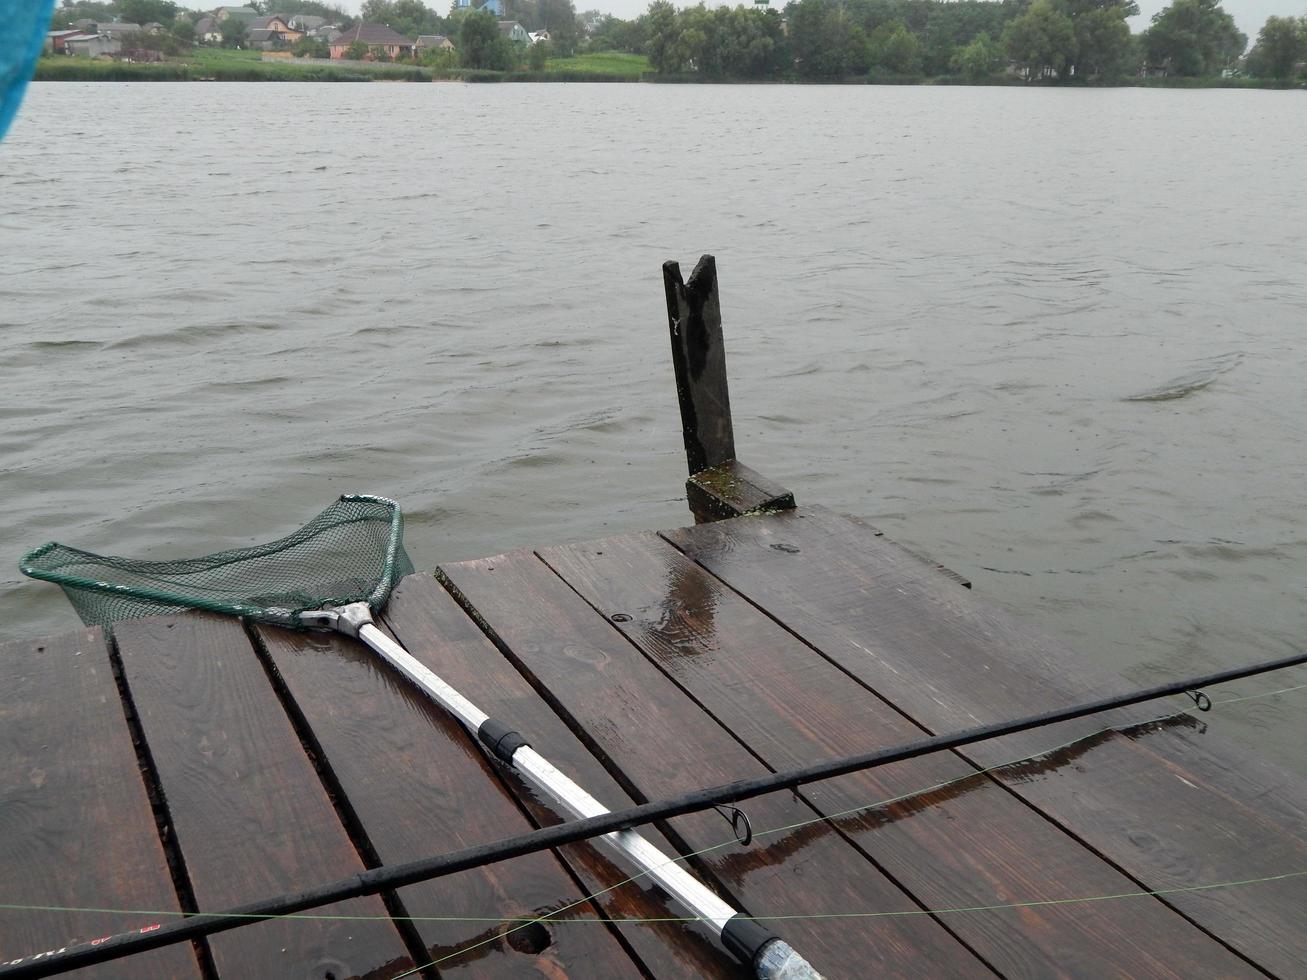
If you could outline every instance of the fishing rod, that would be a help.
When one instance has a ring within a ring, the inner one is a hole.
[[[147,925],[142,928],[0,963],[0,979],[37,978],[232,929],[256,919],[281,917],[338,901],[428,880],[724,804],[736,803],[772,792],[1050,725],[1178,694],[1190,694],[1199,706],[1211,707],[1203,688],[1307,663],[1307,652],[1299,651],[1285,657],[1180,680],[1002,722],[987,724],[808,766],[693,791],[661,801],[647,803],[420,860],[373,869],[303,891],[250,903],[216,913],[195,913],[176,923]]]

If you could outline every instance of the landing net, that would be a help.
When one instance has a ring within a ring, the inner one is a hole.
[[[60,585],[86,625],[109,625],[122,620],[195,609],[211,611],[301,629],[300,612],[363,601],[379,613],[399,579],[414,570],[402,544],[403,519],[398,505],[390,499],[366,495],[345,495],[295,532],[270,543],[188,559],[151,561],[100,555],[50,542],[25,556],[19,566],[22,573]]]

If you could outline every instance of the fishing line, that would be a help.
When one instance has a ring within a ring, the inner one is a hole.
[[[972,771],[928,787],[876,802],[857,806],[786,825],[752,832],[753,839],[784,833],[828,821],[832,822],[854,814],[893,805],[1007,768],[1050,756],[1079,744],[1121,730],[1110,726],[1106,727],[1026,756]],[[462,948],[397,976],[397,980],[499,940],[523,928],[546,921],[581,902],[592,900],[646,876],[648,871],[641,872],[550,913],[527,920],[505,931]],[[1195,706],[1130,725],[1129,729],[1142,729],[1186,716],[1208,711],[1215,706],[1279,695],[1306,688],[1307,683],[1269,692],[1213,701],[1201,692],[1188,692]],[[824,915],[794,916],[789,918],[816,918],[846,916],[871,917],[890,914],[909,915],[991,910],[1072,903],[1079,899],[1065,899],[998,906],[935,910],[920,909],[889,913],[832,913]],[[739,842],[736,838],[671,858],[669,863],[685,861]],[[1175,889],[1088,898],[1084,901],[1102,901],[1112,897],[1130,897],[1138,895],[1156,895],[1191,889]],[[663,921],[694,922],[693,918],[624,920],[650,922]],[[1307,872],[1294,872],[1284,877],[1293,877]],[[767,919],[741,914],[742,918]],[[1250,879],[1247,883],[1255,883],[1264,879]]]
[[[591,839],[580,832],[583,826],[595,824],[595,834],[610,830],[598,817],[547,830],[538,830],[522,838],[474,848],[420,861],[363,872],[349,879],[274,900],[250,903],[247,911],[178,913],[173,911],[146,914],[204,920],[191,926],[182,921],[162,928],[157,924],[135,931],[151,935],[124,934],[102,938],[98,950],[78,949],[62,952],[46,961],[52,966],[56,962],[83,965],[150,948],[235,927],[220,925],[223,921],[239,919],[263,920],[299,917],[297,912],[260,911],[260,906],[301,902],[300,908],[326,903],[325,894],[336,900],[364,894],[371,894],[383,888],[394,888],[433,877],[483,865],[488,860],[479,853],[489,850],[497,861],[533,851],[527,847],[533,838],[558,838],[555,843],[540,846],[546,849]],[[905,759],[929,751],[955,747],[998,734],[998,727],[1009,733],[1102,710],[1107,701],[1100,701],[1007,723],[973,729],[876,752],[783,774],[787,780],[802,776],[798,783],[824,779],[866,768],[869,759],[874,766],[892,758]],[[755,832],[755,836],[772,835],[906,800],[1002,768],[1041,758],[1118,729],[1106,727],[1095,732],[1014,760],[966,773],[954,779],[880,802],[864,804],[781,827]],[[691,803],[700,796],[729,788],[733,794],[729,799],[739,800],[772,791],[773,776],[741,781],[711,790],[701,791],[660,803],[634,807],[609,817],[632,815],[630,819],[652,819],[654,813],[663,818],[698,811]],[[1140,691],[1130,696],[1130,700],[1107,699],[1116,703],[1135,703],[1164,695],[1185,693],[1199,686],[1248,676],[1301,663],[1305,656],[1296,654],[1291,657]],[[545,914],[532,917],[516,927],[454,952],[433,962],[438,963],[509,935],[518,929],[542,922],[650,874],[656,868],[647,868],[637,874]],[[1291,687],[1217,701],[1219,705],[1274,696],[1307,688],[1307,683]],[[738,843],[736,839],[730,839],[685,855],[669,858],[666,863],[671,864]],[[1127,730],[1137,729],[1194,713],[1194,707],[1174,712],[1150,721],[1126,726]],[[30,970],[19,963],[32,961],[31,956],[0,967],[0,974],[27,974]],[[428,865],[443,864],[440,871],[433,873]],[[521,848],[516,854],[505,844],[516,844]],[[928,915],[931,910],[908,910]],[[776,789],[798,784],[787,782]],[[48,975],[49,969],[40,969],[41,975]],[[21,908],[17,906],[0,906],[4,908]],[[492,921],[505,921],[501,916]]]
[[[1045,900],[1030,900],[1003,904],[862,912],[810,913],[782,913],[744,917],[758,922],[858,918],[884,918],[1009,910],[1034,907],[1091,903],[1256,885],[1307,876],[1307,868],[1269,876],[1149,890]],[[215,913],[230,918],[293,920],[318,920],[356,922],[386,921],[460,923],[480,924],[506,922],[521,922],[529,925],[544,920],[540,917],[486,916],[392,916],[388,915],[354,916],[338,914],[290,914],[278,916],[264,916]],[[125,913],[187,917],[203,914],[196,912],[115,909],[107,908],[0,904],[0,910]],[[563,924],[609,924],[694,923],[702,920],[689,916],[623,917],[586,916],[554,920]],[[458,955],[473,948],[468,947],[450,955]]]

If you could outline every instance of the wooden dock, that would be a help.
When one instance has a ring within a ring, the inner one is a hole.
[[[418,658],[496,716],[512,720],[534,746],[612,808],[1098,697],[1127,684],[1084,669],[1084,659],[975,595],[957,576],[898,546],[860,520],[805,505],[736,461],[732,442],[690,460],[698,525],[456,563],[403,580],[385,611],[384,626]],[[767,922],[828,977],[1300,977],[1307,974],[1307,874],[1307,830],[1307,786],[1238,750],[1193,715],[1142,726],[1175,703],[1082,719],[758,798],[743,804],[754,838],[750,842],[716,810],[674,818],[648,831],[732,903]],[[558,819],[460,727],[351,640],[192,614],[143,620],[0,648],[0,962],[164,920],[184,910],[215,910],[547,825]],[[320,909],[310,917],[266,921],[81,971],[93,977],[394,977],[421,966],[423,976],[736,977],[740,969],[700,927],[589,844],[575,844]],[[674,329],[716,309],[707,271],[686,286],[668,274]],[[684,402],[704,372],[677,368]]]

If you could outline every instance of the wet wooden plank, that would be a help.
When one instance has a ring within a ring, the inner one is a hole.
[[[1016,622],[1003,611],[943,582],[918,563],[908,561],[859,522],[814,507],[801,513],[771,515],[670,532],[663,536],[932,732],[953,730],[1100,696],[1127,687],[1124,679],[1096,677],[1071,650]],[[1013,790],[1150,889],[1197,883],[1200,872],[1210,883],[1248,878],[1247,843],[1275,855],[1296,839],[1292,814],[1279,814],[1268,827],[1270,809],[1256,816],[1225,805],[1231,795],[1220,783],[1246,764],[1230,745],[1188,755],[1178,750],[1170,760],[1120,751],[1127,743],[1116,737],[1091,740],[1070,769],[1037,762],[1005,780]],[[1166,896],[1166,901],[1257,963],[1276,964],[1304,955],[1286,931],[1293,920],[1301,921],[1300,894],[1288,883],[1260,890],[1252,886]],[[960,753],[990,766],[1052,748],[1103,728],[1157,715],[1158,705],[1147,705],[967,747]],[[1168,768],[1194,764],[1205,752],[1215,759],[1185,784],[1168,776]],[[1184,784],[1189,807],[1209,817],[1194,823],[1177,817],[1175,789]],[[1261,811],[1288,780],[1267,778],[1253,808]],[[1280,905],[1273,888],[1294,899]]]
[[[508,720],[527,735],[535,748],[613,809],[634,802],[615,780],[440,585],[430,576],[414,575],[399,584],[386,610],[386,621],[414,655],[495,717]],[[726,977],[738,973],[733,961],[703,929],[693,924],[669,922],[626,923],[618,927],[627,943],[654,976]],[[641,919],[676,917],[682,912],[645,879],[624,884],[634,870],[610,861],[603,850],[585,843],[561,848],[561,855],[590,895],[602,891],[598,900],[608,918]],[[553,809],[543,803],[512,774],[501,769],[537,825],[546,826],[561,822]],[[669,854],[674,850],[653,827],[644,829],[650,840]]]
[[[568,719],[635,797],[645,800],[767,771],[728,732],[674,686],[613,628],[531,553],[518,553],[442,567],[442,573],[477,611],[516,664]],[[760,837],[747,847],[735,843],[723,818],[713,812],[676,818],[670,827],[693,851],[712,847],[695,864],[749,914],[818,916],[858,910],[907,913],[859,922],[856,943],[846,920],[804,917],[777,923],[777,930],[827,976],[920,976],[922,962],[929,962],[932,976],[978,976],[990,971],[933,918],[915,913],[918,907],[850,844],[787,791],[751,800],[747,810]]]
[[[540,556],[693,698],[773,769],[792,768],[923,737],[919,729],[655,534],[614,538],[540,551]],[[801,794],[828,815],[952,782],[949,788],[915,797],[909,804],[851,815],[838,824],[928,908],[968,908],[1022,902],[1051,902],[1138,890],[1138,886],[1080,843],[954,754],[940,753],[803,788]],[[950,926],[1002,974],[1015,976],[1186,977],[1210,971],[1222,976],[1256,976],[1257,972],[1161,902],[1151,899],[1128,903],[1087,903],[972,912],[949,919]]]
[[[120,624],[115,631],[126,678],[151,752],[198,906],[203,910],[219,909],[336,879],[364,868],[239,622],[196,614],[179,617],[159,617]],[[380,899],[370,896],[322,907],[314,914],[382,917],[371,921],[271,920],[212,937],[211,946],[218,972],[229,977],[278,976],[329,980],[352,976],[391,977],[412,965],[406,950]]]
[[[795,506],[793,494],[785,488],[763,476],[737,460],[731,459],[692,475],[687,481],[687,497],[691,509],[700,520],[719,520],[763,510],[791,509]]]
[[[459,724],[357,642],[336,635],[300,634],[265,628],[259,635],[380,863],[395,864],[526,832],[533,828]],[[489,977],[640,976],[640,972],[608,927],[575,920],[596,918],[595,908],[553,855],[546,851],[404,888],[398,895],[428,955],[443,975],[465,973]],[[522,919],[576,904],[548,923],[514,929]],[[422,917],[467,917],[481,921],[422,921]],[[487,658],[499,659],[492,647]]]
[[[1218,735],[1184,726],[1144,729],[1132,735],[1112,734],[1082,751],[1064,753],[1063,765],[1040,764],[1017,769],[1003,776],[1023,796],[1156,889],[1195,889],[1170,892],[1165,900],[1274,974],[1301,977],[1307,958],[1307,875],[1223,888],[1201,887],[1224,882],[1241,882],[1307,871],[1307,801],[1300,781],[1269,764],[1249,759]]]
[[[0,759],[0,903],[151,910],[176,913],[180,910],[112,671],[104,636],[97,627],[43,640],[11,642],[0,647]],[[64,911],[25,911],[0,909],[0,962],[163,921],[162,916]],[[199,977],[199,970],[191,944],[181,944],[68,974],[75,977]]]
[[[678,262],[664,262],[663,272],[674,368],[689,472],[693,474],[735,458],[715,258],[704,254],[696,265],[688,282],[683,281]]]
[[[1001,608],[954,583],[865,524],[816,506],[799,510],[744,518],[663,533],[666,539],[765,610],[933,734],[947,732],[1071,704],[1128,688],[1123,679],[1094,672],[1082,656],[1021,622]],[[1035,753],[1111,725],[1123,725],[1155,716],[1155,705],[1103,714],[964,747],[962,754],[986,767]]]

